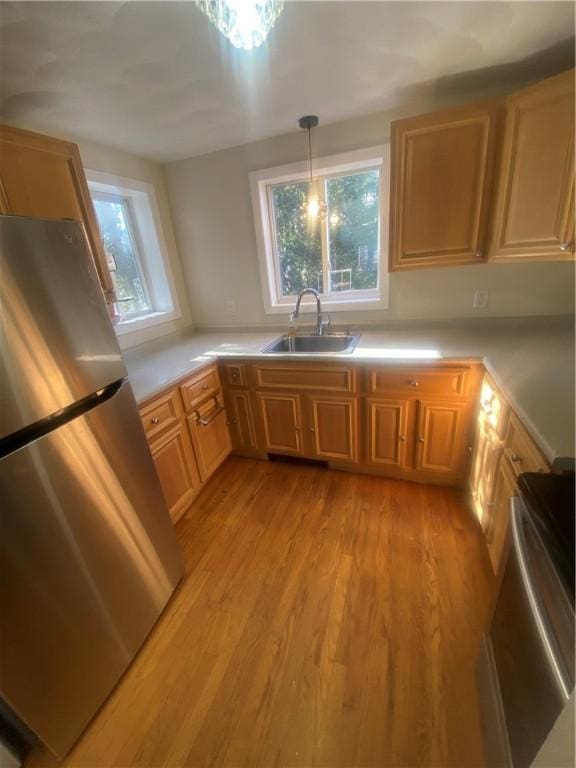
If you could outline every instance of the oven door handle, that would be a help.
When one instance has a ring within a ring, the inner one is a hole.
[[[511,523],[513,544],[523,584],[537,629],[550,666],[554,673],[561,692],[566,702],[569,700],[572,688],[571,684],[563,670],[555,652],[554,646],[547,625],[547,620],[541,604],[538,592],[534,585],[527,559],[525,537],[522,518],[523,514],[523,505],[520,497],[515,496],[511,497]]]

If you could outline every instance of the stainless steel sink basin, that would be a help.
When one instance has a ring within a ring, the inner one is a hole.
[[[352,335],[331,333],[320,336],[316,335],[307,335],[283,336],[273,342],[262,350],[263,353],[274,354],[318,354],[341,353],[352,353],[359,339],[359,334]]]

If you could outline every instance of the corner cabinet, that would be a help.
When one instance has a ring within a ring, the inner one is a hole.
[[[140,416],[168,508],[174,523],[182,517],[204,484],[226,458],[232,449],[227,418],[218,370],[215,365],[210,365],[187,377],[140,407]]]
[[[494,209],[490,257],[496,260],[570,260],[574,258],[574,124],[575,88],[574,69],[539,83],[509,97],[506,101],[506,115]]]
[[[73,143],[0,124],[0,213],[51,219],[72,219],[83,223],[100,282],[107,302],[115,301],[114,287],[107,263],[78,147]]]
[[[392,124],[390,241],[390,271],[422,267],[478,263],[485,260],[489,211],[494,171],[498,110],[494,104],[461,108],[403,119]]]

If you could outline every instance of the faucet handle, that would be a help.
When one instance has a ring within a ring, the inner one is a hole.
[[[320,327],[321,331],[327,328],[331,325],[331,318],[329,314],[325,314],[327,315],[321,315],[320,322]]]

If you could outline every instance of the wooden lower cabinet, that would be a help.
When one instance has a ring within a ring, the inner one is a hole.
[[[249,391],[229,391],[226,396],[226,404],[228,415],[229,426],[233,449],[240,452],[245,451],[258,451],[258,446],[251,404],[250,395]]]
[[[488,513],[484,528],[491,562],[495,573],[497,573],[503,555],[508,534],[510,518],[510,499],[514,495],[516,487],[516,477],[506,457],[502,456],[499,462],[496,477],[493,499],[487,507]]]
[[[332,398],[319,395],[307,397],[308,405],[308,428],[312,443],[312,453],[314,457],[328,460],[350,462],[358,462],[358,401],[355,397],[345,398]]]
[[[166,501],[173,521],[176,522],[185,511],[199,489],[201,482],[191,442],[184,422],[179,422],[176,426],[150,443],[150,448]]]
[[[218,395],[202,407],[198,408],[192,415],[187,417],[188,424],[193,443],[201,481],[204,482],[213,473],[229,454],[232,448],[231,440],[227,422],[227,416],[222,395]]]
[[[465,459],[466,412],[467,406],[463,403],[449,403],[420,400],[417,404],[417,416],[415,462],[415,469],[429,472],[453,474],[459,474]]]
[[[265,452],[283,453],[291,455],[303,455],[302,424],[302,408],[300,395],[280,393],[257,393],[256,397],[261,419]]]
[[[494,497],[495,485],[499,464],[503,451],[503,444],[495,431],[484,417],[483,413],[478,421],[470,479],[471,492],[476,516],[486,534],[489,528],[491,511]]]
[[[368,420],[368,453],[367,460],[369,464],[384,467],[394,467],[401,468],[407,465],[408,421],[408,411],[409,401],[405,399],[367,399]]]

